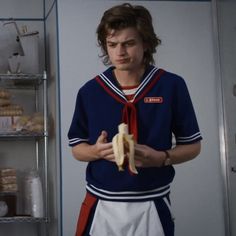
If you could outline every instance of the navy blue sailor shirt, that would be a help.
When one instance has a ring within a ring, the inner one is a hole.
[[[200,141],[202,138],[190,96],[184,79],[177,75],[151,65],[146,70],[143,76],[132,103],[127,101],[113,74],[114,67],[110,67],[102,73],[86,83],[78,91],[74,113],[68,134],[69,144],[72,147],[84,142],[91,144],[95,144],[102,130],[106,130],[108,134],[108,142],[112,141],[113,136],[117,134],[118,130],[118,125],[123,122],[127,123],[131,127],[130,132],[134,134],[137,143],[147,145],[157,150],[169,150],[173,145],[173,139],[176,145],[187,145]],[[118,201],[140,200],[153,199],[163,195],[169,193],[170,184],[173,180],[175,173],[173,166],[141,168],[138,168],[138,175],[131,175],[129,170],[119,171],[115,163],[100,158],[100,160],[89,162],[86,171],[87,191],[102,199]]]

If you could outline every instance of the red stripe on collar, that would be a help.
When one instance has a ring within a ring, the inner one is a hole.
[[[109,87],[106,86],[106,85],[98,75],[96,78],[95,78],[98,83],[102,86],[107,93],[119,102],[125,104],[126,102],[126,101],[122,99],[117,95],[113,92],[112,91]]]

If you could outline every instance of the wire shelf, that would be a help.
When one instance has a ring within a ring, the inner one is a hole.
[[[12,131],[4,132],[0,131],[0,139],[2,140],[15,139],[19,140],[17,139],[24,139],[22,140],[29,139],[39,139],[44,137],[47,136],[47,133],[41,132],[40,133],[25,131]]]
[[[0,223],[45,223],[49,222],[49,219],[45,217],[41,218],[39,218],[28,216],[15,216],[11,217],[0,217]]]
[[[40,85],[45,78],[44,74],[0,74],[0,85],[4,86],[6,88],[18,88],[16,89],[23,88],[34,88]]]

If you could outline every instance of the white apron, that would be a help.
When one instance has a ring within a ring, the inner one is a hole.
[[[157,210],[153,201],[137,202],[116,202],[99,200],[95,212],[93,222],[91,226],[90,233],[91,236],[164,236],[163,230]]]

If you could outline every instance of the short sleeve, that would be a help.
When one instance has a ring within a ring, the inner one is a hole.
[[[82,142],[87,142],[89,141],[88,136],[87,119],[86,112],[83,100],[83,98],[81,90],[80,90],[77,95],[75,108],[71,124],[68,132],[69,146],[74,146]]]
[[[194,109],[188,89],[185,82],[181,77],[176,84],[175,91],[175,95],[173,101],[173,132],[175,136],[176,140],[176,144],[191,144],[201,140],[202,139],[197,120]]]

